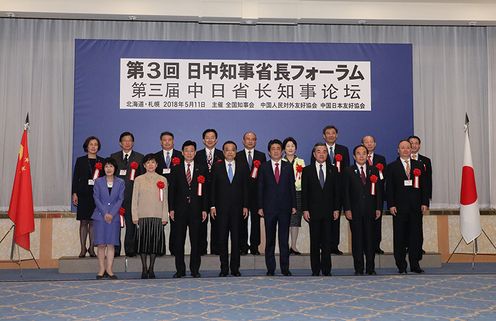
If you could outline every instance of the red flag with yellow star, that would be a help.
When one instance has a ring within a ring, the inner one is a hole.
[[[27,130],[28,120],[26,122],[19,151],[14,182],[13,187],[8,214],[15,226],[14,240],[18,245],[27,250],[30,250],[30,233],[34,231],[34,213],[32,191],[32,186],[30,168],[30,162],[28,149]]]

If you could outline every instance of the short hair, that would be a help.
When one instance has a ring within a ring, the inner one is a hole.
[[[202,138],[205,139],[206,134],[210,132],[214,133],[215,135],[216,140],[218,136],[218,135],[217,131],[214,129],[210,129],[212,128],[208,129],[207,129],[203,131]]]
[[[326,131],[330,129],[334,129],[337,134],[338,132],[337,126],[336,128],[334,125],[328,125],[324,127],[322,131],[322,134],[325,134]]]
[[[325,147],[325,148],[327,152],[327,145],[325,143],[319,142],[317,143],[315,143],[313,147],[312,152],[313,154],[316,151],[317,147]]]
[[[420,144],[421,144],[421,140],[418,136],[414,135],[410,135],[412,136],[409,136],[407,140],[409,141],[411,139],[417,139],[419,143]]]
[[[148,153],[150,154],[146,154],[143,158],[142,163],[144,164],[151,160],[153,160],[158,163],[157,158],[154,153]]]
[[[364,138],[367,137],[371,137],[372,138],[374,142],[376,142],[375,137],[372,135],[366,135],[362,137],[361,142],[363,145],[364,143]]]
[[[243,136],[243,140],[247,134],[252,134],[256,137],[255,138],[257,137],[255,132],[251,131],[248,131],[244,133]]]
[[[165,131],[160,134],[160,138],[161,140],[163,136],[171,136],[174,140],[174,135],[173,133],[168,131]]]
[[[96,140],[98,144],[98,148],[97,151],[100,151],[101,147],[100,139],[95,136],[90,136],[84,141],[83,146],[83,148],[85,152],[88,152],[88,146],[91,140]]]
[[[182,145],[182,151],[184,151],[185,147],[189,146],[193,146],[195,150],[195,152],[197,147],[196,142],[195,142],[191,140],[186,140]]]
[[[360,148],[364,148],[366,150],[367,154],[368,152],[367,148],[363,145],[358,145],[354,147],[353,151],[353,155],[355,155],[357,149],[358,150]]]
[[[114,176],[116,171],[117,171],[118,167],[117,163],[115,159],[110,157],[108,157],[104,159],[103,163],[103,167],[105,167],[105,165],[109,164],[113,166],[114,168]]]
[[[408,139],[401,139],[398,143],[398,148],[399,146],[402,142],[406,142],[411,145],[411,144]]]
[[[237,144],[233,141],[229,140],[225,142],[224,143],[222,147],[222,150],[224,150],[224,147],[228,144],[232,144],[234,145],[236,150],[237,150]]]
[[[278,139],[273,139],[268,142],[268,150],[270,153],[271,146],[275,144],[279,145],[281,148],[282,149],[283,149],[283,145],[281,141]]]
[[[284,139],[283,144],[283,149],[285,149],[287,144],[287,143],[291,142],[295,145],[295,149],[297,149],[297,144],[296,140],[292,137],[288,137]]]
[[[134,140],[134,136],[131,132],[127,131],[124,131],[126,132],[121,133],[119,138],[119,142],[121,142],[124,137],[127,136],[131,136],[133,143],[135,139]]]

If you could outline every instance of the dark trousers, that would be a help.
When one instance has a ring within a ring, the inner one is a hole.
[[[169,245],[169,250],[171,254],[172,255],[176,255],[174,254],[175,250],[175,241],[176,235],[175,231],[176,229],[176,225],[175,221],[171,220],[170,220],[169,224],[170,224]]]
[[[212,219],[208,215],[206,222],[202,222],[200,239],[201,251],[202,254],[207,254],[208,244],[208,224],[210,221],[210,254],[218,253],[218,243],[217,226],[217,221]]]
[[[250,210],[251,227],[250,236],[250,250],[253,252],[258,251],[258,248],[261,242],[260,221],[260,215],[258,215],[258,210],[254,208],[254,209]]]
[[[186,237],[186,232],[189,228],[189,234],[191,251],[190,258],[190,270],[192,274],[198,274],[201,263],[201,259],[199,237],[201,222],[201,214],[192,212],[189,208],[185,211],[175,212],[175,239],[174,248],[176,271],[180,274],[185,274],[186,270],[184,259],[184,248]]]
[[[122,206],[125,210],[125,216],[124,214],[125,222],[125,230],[124,247],[125,255],[129,257],[136,256],[137,252],[136,226],[132,221],[131,200],[125,199]],[[120,254],[121,250],[121,245],[118,247],[116,247],[115,252],[116,254]]]
[[[410,265],[410,268],[419,268],[419,262],[422,256],[421,250],[422,242],[422,213],[420,211],[410,211],[404,210],[398,212],[396,216],[393,216],[393,245],[396,264],[399,270],[406,270],[407,265],[406,258],[406,248],[408,248],[408,252]]]
[[[353,218],[350,222],[350,226],[352,231],[352,251],[354,262],[354,267],[356,272],[363,273],[364,267],[364,256],[365,254],[366,272],[370,272],[375,270],[375,235],[375,218],[373,214],[369,215],[356,215],[353,212]]]
[[[289,229],[291,213],[288,211],[281,211],[276,213],[264,213],[265,231],[266,236],[265,257],[266,264],[268,272],[274,272],[276,268],[275,252],[276,230],[278,235],[278,241],[280,256],[280,264],[281,272],[289,271]]]
[[[341,212],[340,215],[337,220],[334,221],[332,225],[331,223],[330,229],[331,245],[331,251],[334,251],[338,249],[338,246],[340,242],[340,222]]]
[[[374,221],[374,250],[376,250],[380,248],[380,244],[382,239],[382,214],[378,219]]]
[[[331,259],[331,235],[329,233],[331,227],[334,223],[330,217],[319,219],[310,219],[309,223],[310,241],[310,250],[311,268],[313,274],[320,274],[320,270],[325,275],[329,274],[332,266]]]
[[[231,273],[239,272],[240,262],[239,233],[240,222],[242,219],[242,209],[232,209],[223,211],[218,210],[217,213],[216,222],[217,233],[219,241],[218,245],[221,265],[221,272],[227,274],[230,267]],[[231,238],[231,255],[230,266],[229,263],[228,246],[229,234]]]

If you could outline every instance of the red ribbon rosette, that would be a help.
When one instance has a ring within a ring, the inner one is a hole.
[[[301,178],[301,174],[303,170],[303,166],[301,164],[297,164],[296,167],[296,178],[297,180]]]
[[[164,197],[164,193],[165,183],[162,181],[158,181],[157,184],[157,186],[159,190],[159,198],[160,202],[163,202]]]
[[[202,196],[202,186],[205,182],[205,177],[203,175],[199,175],[197,179],[198,185],[197,195],[200,196]]]
[[[221,163],[224,161],[221,159],[217,159],[216,163]]]
[[[419,188],[419,178],[421,174],[421,170],[417,168],[416,167],[413,171],[414,177],[414,188]]]
[[[340,154],[336,154],[335,157],[335,161],[336,161],[335,163],[338,170],[338,172],[340,172],[341,162],[343,160],[343,156]]]
[[[102,171],[103,166],[101,162],[97,162],[95,165],[95,167],[93,175],[93,180],[96,180],[99,176],[101,169]]]
[[[253,163],[252,171],[251,173],[251,177],[254,179],[256,179],[258,174],[258,170],[261,164],[262,163],[258,160],[254,160]]]
[[[125,226],[124,221],[125,210],[122,206],[119,210],[120,220],[120,225],[122,229]]]
[[[132,163],[131,161],[130,168],[131,168],[130,179],[132,181],[134,181],[136,172],[137,168],[138,170],[139,164],[137,162],[133,161]]]
[[[378,169],[380,178],[382,180],[384,179],[383,175],[384,165],[381,163],[377,163],[375,167]]]
[[[375,195],[376,194],[375,190],[376,192],[376,184],[378,180],[378,177],[376,175],[372,175],[370,176],[371,186],[371,195]]]
[[[174,166],[179,165],[181,161],[179,157],[173,157],[172,160],[172,165]]]

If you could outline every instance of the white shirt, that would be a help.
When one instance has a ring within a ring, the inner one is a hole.
[[[411,163],[411,159],[405,159],[407,160],[400,158],[401,161],[404,168],[405,174],[407,169],[406,165],[406,161],[408,161],[410,168],[410,170],[412,165]]]
[[[317,174],[317,178],[319,178],[320,169],[320,165],[323,165],[322,168],[324,175],[324,182],[326,179],[326,173],[327,175],[326,166],[326,162],[324,162],[321,164],[316,161],[315,164]]]
[[[411,159],[418,160],[419,160],[419,156],[418,153],[416,154],[411,154]]]
[[[132,153],[132,150],[130,150],[130,151],[126,153],[127,152],[122,151],[122,157],[123,161],[125,159],[125,155],[128,155],[128,161]]]
[[[357,162],[356,165],[358,168],[358,174],[361,175],[362,168],[363,166],[363,171],[365,175],[366,178],[367,176],[367,171],[366,166],[365,164],[361,165],[360,166]]]
[[[225,164],[227,174],[229,171],[229,164],[231,164],[232,171],[233,173],[233,178],[235,174],[235,160],[231,161],[233,162],[228,162],[226,159]]]
[[[189,163],[190,165],[191,176],[193,177],[194,165],[194,161],[191,161],[191,163]],[[185,161],[184,160],[184,164],[185,174],[187,171],[188,167],[188,163]]]
[[[254,149],[252,149],[250,150],[245,148],[244,150],[245,152],[246,159],[248,162],[248,152],[251,152],[251,157],[253,161],[254,159]]]

